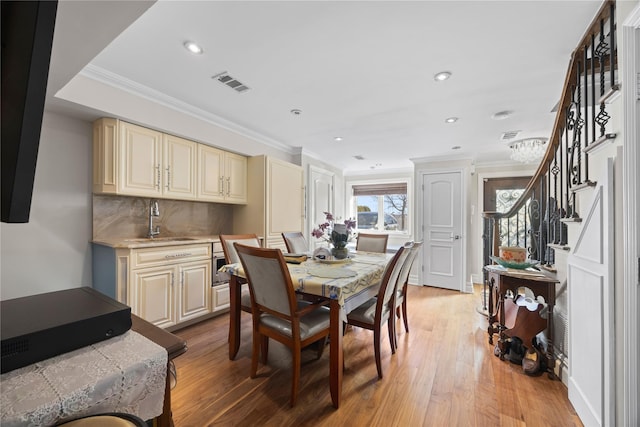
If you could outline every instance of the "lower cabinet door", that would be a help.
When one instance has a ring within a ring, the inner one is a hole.
[[[178,292],[178,314],[177,322],[181,322],[210,313],[211,311],[211,264],[210,260],[206,260],[180,264],[178,269],[180,277]]]
[[[212,299],[213,303],[212,312],[215,312],[230,308],[230,295],[228,282],[223,284],[217,285],[212,287],[212,293],[213,291]]]
[[[176,266],[167,267],[167,266],[160,267],[148,268],[138,270],[133,273],[135,300],[132,306],[132,311],[137,315],[159,327],[164,328],[175,325],[176,321],[174,314],[174,294],[173,289],[176,272]]]

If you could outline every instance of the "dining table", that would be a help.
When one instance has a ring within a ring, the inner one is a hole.
[[[330,390],[333,406],[338,409],[341,400],[343,372],[343,325],[349,312],[377,294],[385,267],[395,254],[355,251],[344,260],[330,259],[314,259],[310,257],[298,264],[299,260],[287,264],[296,292],[328,299],[330,311]],[[220,270],[228,272],[230,276],[229,284],[230,298],[229,349],[229,359],[235,359],[240,346],[241,285],[247,281],[241,263],[224,265]]]

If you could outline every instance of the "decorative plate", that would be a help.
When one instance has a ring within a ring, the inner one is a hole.
[[[540,262],[522,262],[522,263],[510,261],[502,260],[504,259],[494,256],[490,256],[491,259],[500,265],[506,268],[521,269],[525,269],[536,265]]]

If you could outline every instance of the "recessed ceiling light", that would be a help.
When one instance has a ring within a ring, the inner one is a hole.
[[[301,115],[302,111],[299,109],[294,109],[290,110],[290,113],[296,116],[297,116]]]
[[[334,140],[337,142],[339,142],[343,140],[343,138],[338,136],[339,137],[335,137]]]
[[[459,119],[456,117],[450,117],[444,120],[446,121],[444,122],[449,123],[454,123],[458,121]]]
[[[194,42],[190,41],[186,41],[185,43],[184,41],[184,47],[190,52],[194,54],[201,54],[203,53],[203,49],[201,46]]]
[[[508,110],[497,112],[490,117],[495,120],[503,120],[509,117],[513,114],[513,111]]]
[[[452,74],[451,72],[447,71],[443,71],[434,75],[434,79],[437,81],[444,81],[450,78]]]

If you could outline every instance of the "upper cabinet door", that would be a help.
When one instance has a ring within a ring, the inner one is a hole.
[[[165,134],[163,136],[163,169],[162,174],[163,178],[163,193],[165,197],[184,199],[194,199],[196,196],[196,171],[197,143],[174,136]]]
[[[225,152],[225,172],[224,187],[225,201],[231,203],[236,203],[241,204],[247,202],[247,158],[242,156],[227,152]]]
[[[198,200],[209,201],[215,201],[220,202],[224,201],[224,151],[215,148],[207,145],[199,144],[198,151],[198,181],[197,196]]]
[[[132,124],[121,122],[119,148],[120,163],[119,180],[118,185],[120,194],[128,194],[155,197],[162,195],[161,183],[162,179],[162,133]]]
[[[302,167],[281,160],[269,158],[267,166],[266,188],[267,198],[267,239],[275,239],[277,243],[282,242],[281,233],[291,231],[304,231],[304,197],[303,193],[304,179]]]

